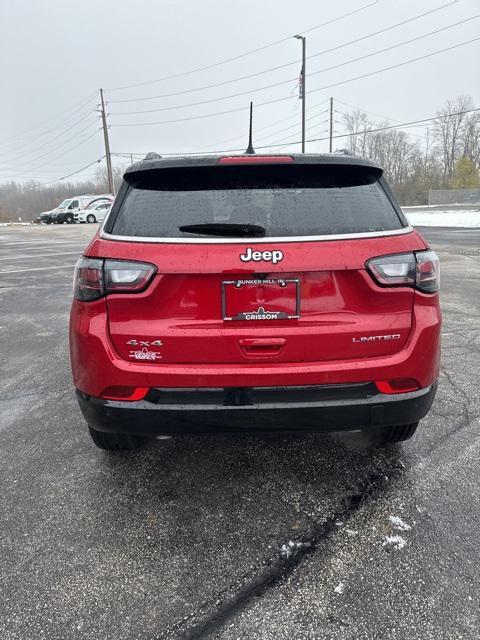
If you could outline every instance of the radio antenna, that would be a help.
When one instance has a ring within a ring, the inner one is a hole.
[[[253,102],[250,102],[250,109],[249,130],[249,137],[248,146],[244,154],[251,155],[255,154],[255,151],[253,147],[252,136],[253,138]]]

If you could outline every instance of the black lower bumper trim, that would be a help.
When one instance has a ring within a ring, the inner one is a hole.
[[[436,392],[436,383],[429,387],[413,392],[392,395],[361,393],[357,387],[366,385],[352,385],[355,389],[349,398],[345,392],[346,384],[335,398],[331,387],[326,397],[320,398],[325,389],[318,387],[311,388],[319,391],[318,397],[306,399],[304,388],[295,387],[283,388],[282,399],[273,396],[263,398],[263,402],[232,404],[206,403],[204,395],[195,403],[195,395],[188,391],[188,401],[183,404],[159,403],[158,398],[132,402],[104,400],[87,395],[77,390],[77,398],[85,419],[90,426],[98,431],[128,433],[140,435],[167,435],[185,433],[197,433],[275,431],[324,431],[349,430],[373,426],[390,426],[414,423],[421,419],[428,413]],[[234,391],[226,389],[225,394]],[[284,389],[293,391],[290,395]]]

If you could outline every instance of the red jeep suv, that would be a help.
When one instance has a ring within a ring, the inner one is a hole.
[[[319,155],[250,155],[165,159],[149,158],[130,167],[107,219],[76,265],[70,327],[71,362],[77,398],[95,444],[106,450],[133,448],[155,435],[270,430],[369,430],[379,445],[409,439],[433,402],[439,370],[440,337],[439,278],[438,257],[406,220],[375,162],[346,154]]]

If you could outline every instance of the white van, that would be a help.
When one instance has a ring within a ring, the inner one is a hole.
[[[65,222],[70,224],[75,222],[75,213],[79,212],[95,202],[96,204],[108,202],[111,204],[113,201],[113,196],[109,194],[103,194],[99,195],[93,194],[88,194],[65,199],[56,209],[54,209],[51,215],[52,222],[56,224],[60,224]]]

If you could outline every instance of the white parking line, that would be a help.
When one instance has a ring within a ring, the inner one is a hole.
[[[25,244],[41,245],[45,245],[49,246],[53,244],[56,245],[70,244],[74,245],[78,245],[82,244],[84,247],[89,241],[88,239],[84,244],[82,240],[66,240],[44,239],[37,239],[39,240],[31,241],[7,242],[2,242],[0,239],[0,247],[7,246]]]
[[[82,251],[68,251],[70,252],[52,253],[41,254],[27,255],[22,255],[6,257],[0,257],[0,261],[5,261],[18,259],[39,258],[54,256],[71,255],[79,255]]]
[[[58,265],[46,267],[32,268],[26,269],[14,270],[0,271],[0,275],[6,274],[19,273],[24,272],[39,271],[55,269],[69,268],[73,268],[75,267],[74,263],[69,265]]]

